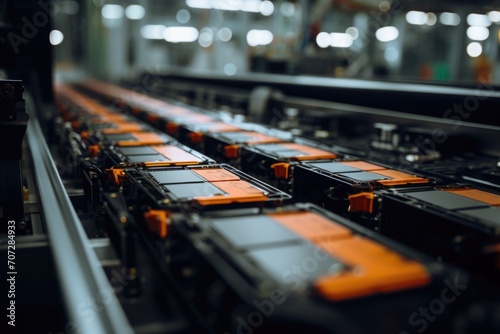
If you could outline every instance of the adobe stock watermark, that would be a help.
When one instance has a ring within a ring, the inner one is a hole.
[[[161,85],[164,81],[163,77],[159,74],[161,73],[159,64],[156,64],[156,66],[149,66],[149,65],[145,67],[145,73],[142,77],[140,84],[135,85],[135,86],[125,93],[113,100],[112,104],[110,105],[117,106],[124,104],[128,105],[135,100],[139,100],[144,97],[149,95],[149,93],[156,91]]]
[[[391,23],[393,16],[401,14],[404,10],[404,6],[400,0],[394,0],[390,6],[387,10],[381,10],[379,11],[371,10],[369,14],[370,16],[367,23],[366,30],[358,32],[359,34],[352,47],[342,49],[345,57],[349,62],[353,55],[353,54],[358,53],[362,48],[367,46],[375,35],[377,30],[382,27],[386,26]]]
[[[479,109],[481,101],[488,99],[494,91],[494,87],[486,84],[481,84],[475,87],[474,93],[465,97],[461,103],[456,103],[451,107],[445,110],[442,116],[442,119],[451,122],[451,130],[458,130],[462,125],[463,121],[465,121],[475,112]],[[449,137],[447,131],[442,128],[437,127],[432,130],[431,140],[424,141],[420,140],[421,141],[416,140],[415,145],[422,152],[431,151],[436,149],[436,144],[443,144]]]
[[[29,43],[29,41],[36,37],[40,28],[44,27],[50,22],[49,17],[54,17],[58,11],[58,7],[61,0],[47,0],[49,1],[39,0],[37,3],[41,10],[36,11],[31,18],[24,16],[21,19],[22,27],[16,32],[12,31],[7,34],[7,37],[11,46],[16,54],[19,53],[21,46]]]
[[[271,317],[278,307],[284,303],[287,299],[285,291],[281,289],[274,289],[269,294],[268,298],[260,300],[254,300],[252,303],[255,308],[245,316],[239,316],[235,319],[236,323],[236,334],[252,334],[258,328],[264,324],[266,318]],[[305,283],[314,272],[318,270],[320,263],[328,259],[329,255],[318,247],[316,247],[312,255],[303,258],[302,261],[296,263],[282,273],[281,278],[283,285],[287,287],[287,291],[299,291],[305,287]],[[229,334],[227,331],[223,334]]]
[[[454,278],[454,282],[450,282],[447,278],[443,282],[445,286],[438,297],[430,301],[427,305],[419,307],[419,309],[411,314],[408,319],[408,323],[415,328],[415,333],[422,333],[427,330],[430,324],[437,320],[439,316],[446,310],[448,305],[456,301],[456,300],[469,286],[459,283],[459,277]],[[407,331],[402,331],[398,334],[411,334]]]
[[[237,334],[252,334],[254,330],[258,328],[264,324],[265,318],[269,318],[275,311],[276,307],[282,304],[286,301],[286,297],[285,292],[280,289],[275,289],[270,292],[269,298],[261,300],[254,300],[252,304],[256,309],[247,314],[246,317],[239,316],[236,318]],[[226,332],[223,334],[231,334]]]
[[[438,145],[443,144],[450,138],[450,131],[457,131],[474,113],[478,111],[482,101],[489,99],[496,88],[484,82],[477,85],[474,90],[474,94],[466,95],[460,103],[455,103],[444,111],[441,118],[449,123],[450,126],[448,130],[442,127],[436,127],[432,129],[430,136],[425,138],[417,137],[413,142],[419,154],[425,154],[429,152],[438,150]],[[408,162],[404,156],[399,156],[400,163],[398,167],[408,170]]]
[[[159,63],[155,67],[149,65],[145,67],[145,73],[142,77],[140,84],[133,87],[130,92],[131,96],[132,98],[134,94],[144,95],[148,95],[148,93],[154,91],[163,83],[164,79],[160,74],[161,72]]]
[[[462,124],[462,121],[466,120],[470,117],[472,113],[476,112],[479,108],[481,101],[488,99],[491,95],[491,93],[495,91],[494,87],[485,83],[481,83],[475,87],[474,94],[468,96],[463,99],[462,103],[454,104],[452,108],[447,109],[443,114],[442,118],[444,119],[453,121],[453,126],[451,127],[455,130],[459,128]]]

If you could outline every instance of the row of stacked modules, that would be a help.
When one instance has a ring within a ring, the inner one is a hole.
[[[289,329],[295,332],[341,333],[346,332],[454,332],[458,326],[472,327],[460,323],[459,318],[479,301],[497,302],[491,292],[499,289],[494,280],[499,270],[498,245],[500,195],[493,192],[362,159],[263,125],[236,121],[222,114],[135,93],[130,90],[98,81],[88,81],[56,87],[59,116],[55,126],[59,142],[76,162],[72,173],[75,184],[83,188],[92,209],[105,223],[107,236],[111,239],[128,273],[140,279],[141,264],[134,259],[133,231],[138,231],[148,242],[157,265],[168,271],[200,317],[215,332],[243,332],[270,333]],[[432,322],[418,310],[443,296],[448,300],[461,298],[455,303],[445,301],[433,308]],[[470,201],[452,208],[433,198],[437,193]],[[129,297],[136,298],[140,293],[138,288]]]

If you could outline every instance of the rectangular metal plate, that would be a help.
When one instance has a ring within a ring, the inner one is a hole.
[[[173,184],[186,183],[203,182],[203,179],[201,177],[189,170],[169,170],[167,171],[153,171],[148,173],[159,183],[162,184]]]
[[[251,216],[247,217],[223,218],[212,221],[212,226],[217,233],[222,236],[233,245],[238,248],[247,248],[261,245],[300,240],[299,236],[285,228],[267,216]]]
[[[477,201],[461,196],[453,194],[448,192],[436,190],[431,191],[411,192],[404,194],[407,196],[431,204],[447,209],[452,210],[470,208],[485,206],[485,203]]]

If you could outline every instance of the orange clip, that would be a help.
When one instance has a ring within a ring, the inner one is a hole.
[[[134,107],[130,109],[130,111],[132,114],[137,116],[138,115],[142,112],[141,111],[139,108]]]
[[[127,106],[125,102],[121,101],[117,101],[115,104],[116,107],[119,108],[125,108]]]
[[[109,168],[111,169],[106,169],[106,172],[108,176],[111,181],[118,185],[123,183],[125,179],[125,174],[124,169],[118,168]]]
[[[23,186],[23,201],[28,201],[29,199],[29,189],[27,187]]]
[[[165,130],[167,134],[173,135],[173,134],[177,133],[178,129],[178,124],[174,123],[167,123],[165,126]]]
[[[239,146],[237,145],[228,145],[224,147],[225,154],[227,158],[237,158],[239,154]]]
[[[88,141],[89,136],[89,132],[87,131],[82,131],[80,134],[81,138],[86,141],[87,139]]]
[[[348,196],[350,203],[349,212],[364,212],[373,213],[374,194],[369,192],[362,192],[360,193]]]
[[[146,118],[149,123],[155,123],[159,121],[160,117],[158,115],[152,114],[147,114]]]
[[[496,243],[496,244],[486,246],[484,249],[484,253],[489,255],[493,255],[494,262],[496,266],[496,270],[499,271],[500,271],[500,243]]]
[[[71,122],[71,125],[74,130],[78,130],[81,126],[81,122],[80,122],[76,120],[75,120]]]
[[[290,164],[288,163],[276,163],[272,165],[271,166],[271,167],[274,171],[275,178],[279,178],[288,179],[289,177],[289,170]]]
[[[195,144],[199,144],[202,142],[203,138],[203,134],[200,132],[190,132],[188,135],[188,137],[191,143]]]
[[[168,212],[164,210],[150,210],[143,215],[148,225],[150,231],[156,233],[159,237],[164,238],[167,236],[167,226]]]
[[[90,153],[92,157],[97,157],[100,151],[100,149],[99,145],[92,145],[88,148],[90,148]]]

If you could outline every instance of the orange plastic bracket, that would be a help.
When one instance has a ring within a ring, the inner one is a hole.
[[[78,130],[81,126],[82,125],[79,121],[75,120],[74,119],[71,123],[71,125],[74,130]]]
[[[283,163],[276,163],[271,165],[271,167],[274,171],[275,178],[280,179],[288,179],[289,177],[289,171],[290,165],[291,164],[282,162]]]
[[[100,151],[100,149],[99,145],[92,145],[88,148],[90,148],[90,153],[92,157],[97,157]]]
[[[203,138],[203,134],[200,132],[190,132],[188,135],[188,137],[191,143],[196,144],[198,144],[202,142]]]
[[[239,154],[239,146],[237,145],[228,145],[224,147],[224,151],[227,158],[237,158]]]
[[[164,210],[150,210],[143,215],[148,225],[150,231],[157,234],[161,238],[166,238],[167,234],[168,218],[168,212]]]
[[[159,121],[160,117],[158,115],[152,114],[148,114],[146,117],[148,122],[153,123],[155,123]]]
[[[176,133],[177,133],[178,129],[178,124],[169,122],[165,125],[165,129],[166,133],[172,135]]]
[[[87,139],[88,141],[89,136],[89,132],[87,131],[82,131],[80,134],[81,138],[86,141]]]
[[[349,211],[352,212],[362,212],[373,213],[374,194],[370,192],[362,192],[360,193],[348,196],[350,202],[350,206]]]
[[[124,169],[120,168],[109,168],[111,169],[106,169],[106,172],[110,180],[116,184],[117,185],[121,184],[124,182],[125,178],[125,174]]]

